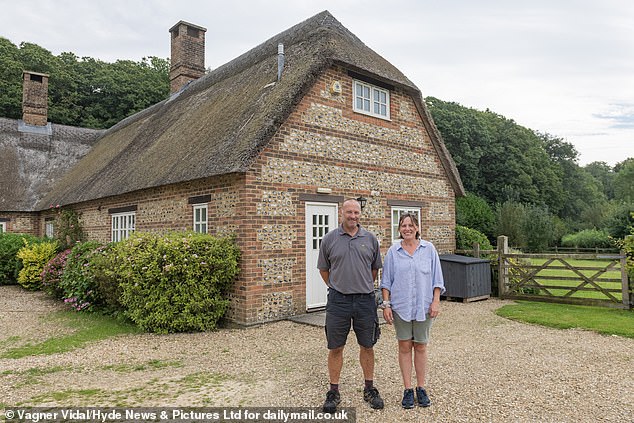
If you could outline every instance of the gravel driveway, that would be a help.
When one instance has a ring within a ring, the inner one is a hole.
[[[428,389],[433,405],[426,409],[403,410],[400,406],[402,387],[397,361],[393,327],[382,325],[383,335],[376,348],[377,360],[375,382],[386,402],[385,410],[371,410],[362,400],[362,375],[357,361],[358,350],[351,336],[345,354],[341,385],[342,407],[356,407],[359,422],[634,422],[634,339],[600,335],[582,330],[556,330],[509,321],[495,315],[494,310],[508,302],[492,299],[472,303],[442,302],[441,314],[434,325],[430,347]],[[321,406],[327,387],[326,351],[323,328],[285,321],[255,327],[194,334],[162,335],[147,334],[118,336],[68,353],[0,360],[0,405],[112,406],[311,407]],[[48,338],[68,331],[46,316],[64,307],[41,293],[26,292],[15,286],[1,286],[0,291],[0,354],[12,347]]]

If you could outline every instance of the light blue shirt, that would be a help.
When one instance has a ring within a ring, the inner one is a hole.
[[[440,261],[438,254],[432,243],[421,239],[413,255],[408,254],[399,241],[390,247],[385,257],[380,288],[384,288],[390,291],[390,298],[392,310],[396,312],[400,318],[406,321],[424,321],[428,312],[433,299],[434,288],[441,288],[441,294],[445,292],[444,283]]]

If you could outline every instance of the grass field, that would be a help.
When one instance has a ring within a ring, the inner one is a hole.
[[[610,298],[606,293],[600,291],[593,284],[586,284],[579,290],[569,295],[570,290],[583,284],[584,280],[579,274],[580,273],[591,279],[595,275],[610,264],[611,260],[591,260],[565,259],[563,260],[578,271],[568,269],[562,261],[556,259],[534,275],[536,280],[541,285],[550,288],[538,288],[531,281],[524,286],[524,293],[544,295],[563,296],[567,295],[572,298],[587,298],[622,302],[622,292],[620,264],[616,264],[617,271],[612,269],[603,273],[594,280],[598,286],[608,291],[614,298]],[[549,259],[543,258],[530,258],[531,266],[541,266]],[[523,269],[528,272],[536,272],[536,267]],[[571,278],[566,280],[562,278]]]
[[[525,301],[519,301],[515,304],[504,306],[497,310],[495,314],[514,320],[561,329],[578,328],[590,330],[607,335],[614,335],[634,338],[634,311],[613,309],[612,308],[537,302]]]

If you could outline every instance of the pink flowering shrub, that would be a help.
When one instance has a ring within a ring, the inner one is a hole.
[[[92,257],[105,247],[97,241],[87,241],[89,242],[78,243],[73,247],[70,253],[67,257],[67,261],[63,271],[59,285],[63,292],[64,301],[69,304],[77,311],[91,311],[101,303],[95,283],[93,268],[91,265]]]
[[[60,284],[62,274],[66,265],[67,259],[72,249],[66,249],[58,254],[45,265],[41,274],[42,286],[42,290],[56,298],[60,299],[63,298],[63,290]]]

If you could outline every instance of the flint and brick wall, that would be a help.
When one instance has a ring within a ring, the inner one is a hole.
[[[37,213],[23,212],[0,212],[0,222],[5,223],[6,228],[6,232],[25,234],[37,236],[43,235],[43,229],[40,229],[40,219]]]
[[[249,243],[257,254],[249,263],[244,263],[240,282],[245,291],[245,304],[236,310],[238,320],[249,324],[282,318],[290,314],[303,313],[306,305],[305,223],[305,203],[299,199],[301,194],[315,194],[317,187],[330,188],[333,194],[347,198],[362,195],[368,199],[361,223],[378,237],[384,255],[391,242],[390,236],[391,212],[388,200],[421,202],[422,236],[434,243],[440,252],[449,252],[455,249],[454,228],[455,210],[453,190],[412,99],[400,90],[391,91],[391,121],[352,112],[352,79],[343,68],[334,67],[324,73],[283,125],[247,175],[245,189],[253,200],[244,202],[244,211],[254,230]],[[340,81],[344,89],[341,95],[332,95],[329,88],[334,81]]]
[[[240,275],[230,295],[231,305],[227,318],[237,323],[248,325],[274,320],[306,312],[305,203],[299,196],[316,193],[317,187],[330,188],[334,197],[355,198],[362,195],[368,199],[361,223],[378,237],[384,255],[391,242],[391,208],[388,202],[415,202],[421,205],[422,237],[434,243],[440,252],[454,251],[454,193],[413,101],[407,94],[398,89],[391,91],[391,121],[356,113],[352,109],[352,79],[342,67],[333,67],[324,73],[291,114],[246,174],[235,174],[161,187],[83,203],[73,207],[80,213],[83,226],[93,240],[110,241],[110,209],[136,205],[136,231],[190,230],[193,225],[192,205],[188,203],[188,197],[210,195],[211,200],[208,204],[209,232],[214,235],[235,234],[242,253]],[[343,94],[333,95],[329,89],[333,81],[340,81],[343,87]]]

